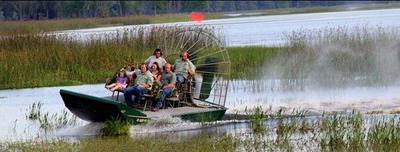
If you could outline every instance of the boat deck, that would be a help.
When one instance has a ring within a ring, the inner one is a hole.
[[[191,113],[198,113],[210,111],[215,110],[215,108],[201,107],[195,107],[185,106],[183,107],[169,107],[165,109],[159,109],[159,111],[155,112],[149,110],[143,111],[143,107],[138,108],[134,108],[137,110],[147,115],[147,117],[152,118],[150,119],[166,117],[171,116],[171,117],[173,116]],[[118,102],[124,103],[124,97],[125,96],[121,95],[118,98]],[[116,101],[116,97],[115,95],[113,99],[111,96],[106,96],[108,97],[104,97],[104,98]]]
[[[180,115],[190,113],[197,113],[204,112],[212,110],[215,110],[212,108],[213,109],[208,108],[190,107],[176,107],[178,108],[173,108],[161,109],[157,112],[147,111],[140,111],[142,112],[148,116],[150,118],[160,118],[170,116]]]

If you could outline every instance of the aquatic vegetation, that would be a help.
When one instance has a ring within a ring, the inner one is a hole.
[[[28,113],[26,114],[26,118],[31,120],[35,120],[39,119],[39,118],[41,115],[41,109],[42,103],[40,102],[34,102],[28,109]]]
[[[306,87],[324,87],[329,88],[355,86],[385,86],[398,84],[399,80],[397,76],[400,70],[400,61],[398,57],[400,50],[398,43],[400,35],[400,31],[395,28],[390,28],[361,26],[352,28],[341,27],[331,28],[325,28],[315,31],[305,30],[295,31],[286,35],[287,39],[287,43],[273,60],[266,64],[267,68],[264,68],[265,79],[279,79],[288,81],[281,81],[281,86],[287,86],[286,88],[303,90]]]
[[[193,138],[175,138],[175,141],[170,139],[173,137],[160,136],[137,139],[133,139],[127,136],[108,137],[81,139],[79,141],[75,142],[65,139],[50,140],[28,141],[12,143],[6,143],[0,146],[0,151],[102,151],[106,152],[107,151],[187,151],[204,152],[219,151],[223,152],[234,151],[238,145],[236,137],[229,135],[218,137],[206,134],[202,134]]]
[[[40,126],[40,128],[47,132],[47,131],[51,131],[55,129],[63,128],[67,126],[75,126],[77,123],[77,117],[74,115],[69,115],[71,114],[64,110],[62,110],[60,115],[59,113],[49,114],[48,112],[43,115],[40,115],[38,119],[36,120],[39,122]]]
[[[104,126],[103,127],[100,131],[100,135],[103,136],[112,136],[127,135],[129,131],[129,129],[132,124],[132,123],[129,122],[121,119],[119,118],[115,118],[117,119],[108,120],[104,122]]]
[[[261,106],[259,106],[253,109],[248,112],[245,109],[246,113],[250,113],[249,119],[251,128],[252,128],[252,131],[256,133],[262,133],[267,130],[266,129],[264,125],[264,120],[265,118],[264,111],[263,111]]]
[[[400,124],[399,120],[400,120],[397,116],[393,118],[382,118],[381,120],[377,120],[377,122],[369,128],[368,132],[368,136],[367,140],[369,140],[371,145],[374,146],[384,144],[392,145],[396,145],[400,144]]]
[[[45,131],[46,132],[61,128],[68,126],[75,126],[77,123],[77,118],[75,115],[71,115],[69,112],[64,109],[59,113],[55,113],[51,114],[48,112],[44,113],[42,109],[41,108],[43,104],[40,102],[35,102],[27,109],[28,113],[24,115],[26,115],[26,119],[30,120],[34,122],[38,122],[39,123],[39,127]]]
[[[248,117],[249,121],[249,130],[244,132],[240,131],[231,134],[229,133],[216,134],[215,132],[206,132],[187,137],[178,137],[177,134],[158,134],[136,139],[127,136],[130,125],[121,121],[110,121],[105,123],[108,128],[109,135],[104,135],[93,138],[85,138],[71,141],[67,139],[17,142],[2,143],[1,150],[10,151],[16,151],[30,148],[40,150],[53,150],[62,151],[59,147],[64,147],[70,151],[88,151],[92,150],[105,151],[113,150],[144,151],[250,151],[294,151],[298,150],[315,151],[392,151],[399,148],[400,138],[400,120],[398,115],[381,115],[377,114],[369,115],[357,111],[343,112],[326,112],[318,116],[310,116],[303,111],[292,110],[291,112],[284,109],[274,112],[264,111],[259,107],[247,111],[251,116]],[[257,125],[267,128],[262,133],[252,130]]]
[[[271,60],[278,55],[278,53],[281,49],[282,48],[274,47],[252,46],[244,46],[242,47],[231,47],[227,48],[228,50],[231,63],[231,78],[234,79],[257,79],[262,76],[263,72],[263,68],[265,64],[268,64],[270,60]]]

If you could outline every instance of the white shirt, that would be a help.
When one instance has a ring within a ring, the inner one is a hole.
[[[163,66],[167,63],[165,59],[163,57],[155,58],[157,57],[153,55],[151,56],[147,59],[146,58],[145,62],[148,66],[148,69],[151,69],[152,64],[155,62],[157,62],[159,66],[161,71],[162,71]]]

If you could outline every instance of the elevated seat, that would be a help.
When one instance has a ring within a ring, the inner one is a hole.
[[[123,92],[123,90],[114,90],[116,91],[112,91],[112,94],[111,99],[114,99],[115,92],[117,92],[116,99],[118,101],[120,91],[121,92]],[[111,91],[111,90],[110,89],[110,91]]]
[[[149,110],[151,110],[150,107],[151,108],[153,101],[153,100],[155,96],[150,94],[144,94],[142,97],[144,98],[144,102],[143,111],[147,111],[146,110],[148,103],[150,106],[149,107],[148,106]],[[141,101],[143,101],[142,99]]]
[[[179,106],[179,102],[179,98],[175,96],[170,96],[169,98],[168,96],[163,104],[163,109],[165,109],[167,105],[170,107],[174,108],[175,107]],[[177,104],[178,104],[178,105],[174,105]]]

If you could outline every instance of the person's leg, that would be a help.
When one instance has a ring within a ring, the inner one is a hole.
[[[136,87],[126,87],[128,88],[124,89],[123,94],[124,92],[125,103],[130,106],[133,105],[132,100],[132,93],[134,92],[135,88]]]
[[[166,96],[170,95],[172,91],[172,89],[168,88],[163,88],[163,89],[162,93],[160,97],[157,101],[156,106],[156,108],[160,108],[162,107],[162,103],[166,101],[165,100]]]
[[[183,83],[185,79],[183,75],[181,74],[177,74],[176,77],[176,85],[179,89],[181,85]]]
[[[113,88],[116,84],[117,83],[113,83],[111,84],[106,86],[107,89]]]
[[[109,90],[113,91],[120,90],[121,88],[121,86],[122,85],[118,84],[116,85]]]
[[[140,96],[141,98],[140,93],[140,86],[139,85],[135,85],[134,87],[133,94],[135,95],[134,100],[133,104],[134,103],[135,104],[139,104]]]
[[[148,90],[145,88],[138,86],[136,88],[137,94],[137,98],[135,98],[136,103],[139,103],[139,100],[141,100],[141,98],[143,95],[143,94],[147,93]]]

